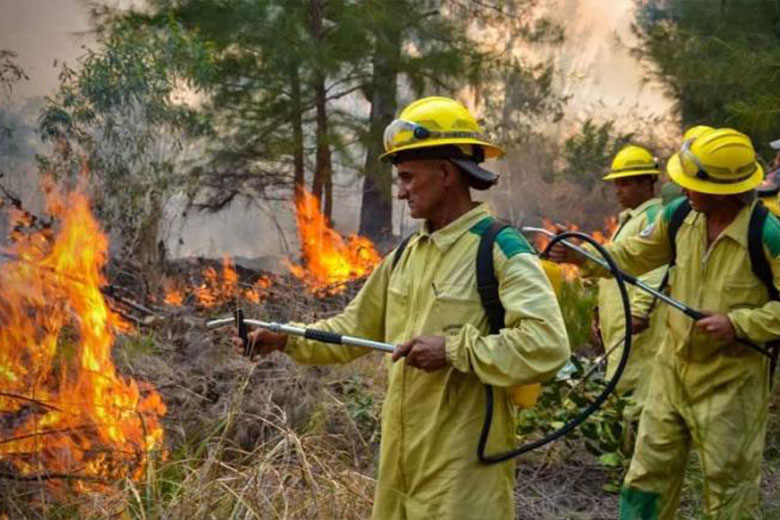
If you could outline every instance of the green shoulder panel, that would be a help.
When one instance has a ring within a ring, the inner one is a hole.
[[[508,259],[517,254],[524,253],[535,254],[535,250],[525,238],[520,234],[518,230],[512,227],[506,227],[497,234],[496,241],[504,254]],[[486,217],[473,226],[469,231],[481,237],[489,228],[494,220],[492,217]]]
[[[488,229],[491,225],[494,219],[491,217],[486,217],[470,228],[470,232],[471,232],[481,237]]]
[[[769,251],[772,257],[775,258],[780,254],[780,220],[772,214],[768,214],[762,230],[762,241]]]
[[[664,222],[668,223],[679,206],[686,200],[686,196],[682,196],[675,199],[668,204],[663,208],[663,216]]]
[[[644,213],[647,217],[647,223],[649,224],[654,223],[659,212],[663,207],[661,204],[654,204],[645,209]]]
[[[535,250],[524,237],[520,234],[518,230],[514,228],[504,228],[497,236],[496,240],[503,253],[508,259],[518,254],[522,253],[535,254]]]

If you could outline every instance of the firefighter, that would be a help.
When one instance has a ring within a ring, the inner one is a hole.
[[[682,187],[674,182],[667,179],[662,185],[659,191],[664,206],[683,195]],[[705,125],[695,125],[697,126],[690,127],[684,132],[682,142],[693,139],[705,132],[713,130],[713,127]]]
[[[397,167],[398,198],[407,202],[411,216],[424,222],[400,252],[392,252],[377,266],[353,301],[339,315],[313,324],[313,328],[398,344],[397,350],[388,361],[388,391],[383,404],[378,478],[372,517],[376,519],[513,519],[514,465],[510,462],[487,466],[478,462],[476,448],[485,412],[485,384],[495,385],[494,424],[487,452],[503,451],[515,445],[515,413],[509,398],[509,386],[542,381],[554,375],[569,357],[568,339],[555,295],[532,248],[516,230],[508,228],[498,234],[491,251],[505,317],[504,326],[497,334],[488,334],[488,320],[477,289],[475,262],[480,237],[493,221],[486,204],[472,201],[469,187],[483,191],[496,183],[497,176],[479,165],[487,158],[499,158],[504,151],[487,141],[473,115],[457,101],[442,97],[426,97],[411,104],[384,130],[385,159]],[[278,349],[299,362],[309,364],[346,363],[368,352],[361,348],[321,344],[307,339],[258,330],[251,335],[254,351],[263,355]]]
[[[780,192],[780,175],[777,171],[767,174],[766,178],[758,188],[756,191],[759,199],[775,216],[780,216],[780,206],[779,202]]]
[[[671,310],[666,313],[665,335],[653,365],[650,387],[640,421],[635,451],[620,496],[620,519],[672,519],[675,515],[690,448],[697,449],[704,477],[703,506],[707,518],[754,518],[758,515],[760,470],[767,420],[771,381],[770,358],[736,341],[740,337],[762,345],[780,339],[780,302],[775,300],[780,282],[780,222],[769,214],[760,226],[754,225],[753,213],[762,214],[753,192],[764,176],[749,137],[732,129],[723,128],[708,131],[683,143],[679,152],[670,158],[666,168],[672,180],[683,188],[685,196],[667,206],[651,225],[636,236],[606,247],[620,267],[633,274],[641,274],[664,264],[675,264],[669,287],[672,297],[706,313],[705,317],[695,322],[682,313]],[[551,257],[558,261],[583,262],[568,251],[557,246]],[[592,266],[585,264],[584,271],[596,274]],[[756,267],[756,262],[764,264],[763,275]]]
[[[758,187],[757,194],[762,203],[776,216],[780,217],[780,139],[770,142],[770,147],[776,151],[776,155],[771,164],[770,170],[766,175],[764,182]]]
[[[660,174],[658,161],[648,149],[636,145],[627,145],[618,152],[612,162],[610,170],[603,180],[612,182],[619,203],[623,210],[618,214],[617,227],[610,238],[610,242],[619,242],[636,235],[656,218],[662,208],[661,199],[654,196],[654,186]],[[654,310],[656,305],[653,298],[646,293],[631,286],[629,290],[635,335],[629,359],[616,389],[620,393],[631,393],[631,398],[635,405],[628,408],[627,418],[638,417],[648,386],[651,363],[656,351],[659,326]],[[594,328],[608,354],[606,378],[611,379],[621,358],[625,326],[622,299],[616,282],[611,279],[601,279],[598,283],[598,308],[594,315]],[[666,271],[665,266],[654,270],[642,277],[642,281],[653,287],[660,287]]]

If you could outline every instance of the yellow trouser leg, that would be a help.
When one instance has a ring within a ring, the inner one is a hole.
[[[760,375],[747,373],[736,378],[730,383],[719,388],[691,407],[693,443],[700,454],[704,476],[704,507],[707,518],[722,520],[736,520],[757,518],[760,494],[761,463],[767,424],[769,394],[767,381]]]
[[[636,446],[629,470],[625,479],[620,501],[620,520],[642,520],[673,519],[678,503],[691,441],[690,432],[675,405],[675,396],[679,395],[679,387],[673,382],[675,378],[672,369],[656,361],[653,371],[650,388],[640,420]]]

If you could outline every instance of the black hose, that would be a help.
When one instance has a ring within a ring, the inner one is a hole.
[[[613,391],[623,372],[629,357],[633,333],[630,304],[623,274],[609,253],[598,242],[588,235],[580,232],[568,231],[553,237],[541,255],[546,256],[552,247],[557,243],[567,238],[578,238],[591,244],[606,261],[618,285],[622,299],[625,321],[625,342],[621,359],[611,380],[597,398],[574,418],[559,429],[538,440],[524,444],[509,451],[488,456],[485,451],[492,422],[493,408],[493,391],[491,385],[485,385],[486,393],[486,406],[485,417],[477,448],[477,455],[480,461],[485,464],[493,464],[502,462],[528,452],[558,439],[567,434],[583,422],[598,409]]]

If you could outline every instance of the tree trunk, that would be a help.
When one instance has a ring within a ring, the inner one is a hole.
[[[303,199],[304,181],[304,156],[302,115],[301,88],[299,71],[296,63],[290,63],[290,70],[291,97],[290,102],[290,113],[293,135],[293,153],[294,175],[294,200],[296,205]]]
[[[364,167],[364,178],[359,233],[375,241],[388,240],[392,234],[392,168],[390,164],[380,162],[379,157],[384,151],[382,139],[385,127],[394,119],[397,108],[397,78],[401,49],[401,32],[399,28],[385,27],[377,35],[377,43],[373,59],[373,71],[370,94],[371,107],[366,160]]]
[[[329,144],[326,100],[325,75],[321,69],[315,68],[313,76],[313,87],[315,95],[316,125],[316,146],[315,169],[312,187],[312,192],[319,199],[325,218],[330,222],[332,213],[332,168]],[[310,34],[318,50],[323,45],[324,33],[323,27],[324,9],[323,0],[310,0]]]
[[[130,256],[135,256],[142,265],[151,267],[164,262],[165,258],[164,244],[158,243],[159,229],[159,224],[163,215],[163,207],[161,196],[155,192],[151,197],[151,206],[147,215],[140,224],[139,228],[136,232],[137,240],[136,244],[134,244],[135,254]]]

